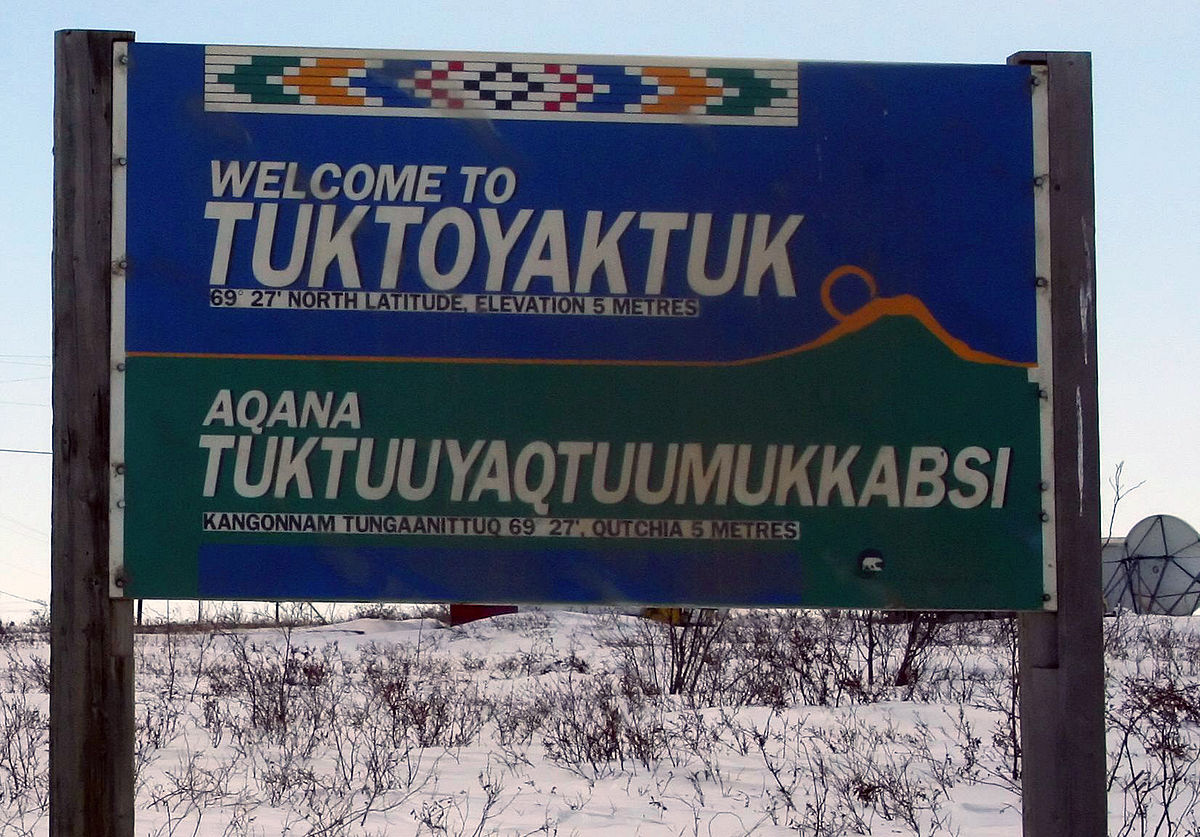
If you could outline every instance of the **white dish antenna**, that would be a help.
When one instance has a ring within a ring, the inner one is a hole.
[[[1115,541],[1104,546],[1102,558],[1105,601],[1109,608],[1123,607],[1140,614],[1191,615],[1200,607],[1200,536],[1192,526],[1180,519],[1169,515],[1154,515],[1137,523],[1122,542]]]

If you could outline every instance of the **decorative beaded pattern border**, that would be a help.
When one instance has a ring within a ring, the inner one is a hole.
[[[405,53],[285,48],[207,46],[205,56],[205,106],[207,110],[329,114],[542,119],[796,126],[798,122],[798,66],[794,63],[692,61],[655,59],[653,66],[598,62],[594,59],[543,60],[539,57],[472,55],[453,57]]]

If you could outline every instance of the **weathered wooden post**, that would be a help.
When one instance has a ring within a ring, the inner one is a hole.
[[[1027,613],[1020,616],[1020,656],[1024,832],[1027,837],[1095,837],[1106,833],[1104,694],[1099,502],[1091,66],[1089,53],[1026,53],[1012,55],[1009,63],[1046,66],[1048,73],[1048,167],[1038,187],[1049,190],[1049,269],[1054,341],[1052,359],[1055,475],[1051,498],[1056,537],[1058,611]]]
[[[134,832],[133,748],[134,744],[133,601],[109,598],[109,481],[111,468],[109,435],[110,351],[112,176],[112,143],[114,43],[133,39],[131,32],[63,31],[56,34],[54,128],[53,339],[53,478],[51,556],[50,834],[86,837],[130,837]]]

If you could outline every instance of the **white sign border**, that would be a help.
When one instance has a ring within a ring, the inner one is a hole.
[[[125,293],[127,262],[126,239],[128,144],[127,82],[128,78],[129,42],[118,42],[113,45],[112,187],[110,332],[109,479],[109,578],[110,598],[124,598],[125,418],[125,369],[127,360],[125,342]]]

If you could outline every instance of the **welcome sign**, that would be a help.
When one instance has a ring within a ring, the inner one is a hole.
[[[1049,475],[1047,289],[1039,281],[1038,87],[1030,67],[847,64],[641,58],[460,54],[129,43],[118,47],[118,265],[114,321],[114,447],[125,465],[114,481],[114,555],[129,597],[1029,609],[1053,606],[1052,520],[1043,510]]]

